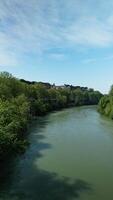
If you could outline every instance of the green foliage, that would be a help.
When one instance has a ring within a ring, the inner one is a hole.
[[[27,128],[28,120],[35,116],[45,115],[48,111],[56,110],[67,107],[72,106],[88,105],[97,104],[102,95],[102,94],[97,91],[90,89],[78,86],[74,86],[66,85],[62,87],[57,87],[48,83],[42,83],[32,82],[26,81],[22,79],[20,80],[14,77],[7,72],[2,72],[0,75],[0,159],[6,158],[6,156],[13,155],[19,152],[23,152],[27,144],[25,137],[25,132]],[[105,112],[109,112],[113,119],[113,110],[110,110],[108,105]],[[102,99],[99,104],[105,107],[105,103]],[[113,101],[110,100],[110,106]]]
[[[1,100],[0,103],[0,158],[3,158],[10,154],[22,151],[25,149],[25,145],[26,143],[22,134],[26,129],[28,120],[29,112],[29,104],[26,100],[26,97],[23,95],[19,96],[16,99],[14,98],[9,101],[5,101]]]
[[[112,85],[109,93],[109,95],[105,95],[100,99],[98,109],[100,113],[111,118],[112,120],[113,118],[113,87]]]
[[[109,95],[112,96],[113,96],[113,84],[110,89]]]

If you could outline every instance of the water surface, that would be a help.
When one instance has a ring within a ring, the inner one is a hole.
[[[25,154],[16,159],[12,164],[7,165],[6,169],[4,169],[4,175],[0,181],[0,200],[77,200],[75,199],[84,200],[113,200],[113,122],[107,118],[103,117],[96,111],[96,107],[92,106],[82,107],[67,109],[49,114],[48,116],[39,118],[38,120],[34,121],[30,129],[29,140],[31,144],[28,148]]]

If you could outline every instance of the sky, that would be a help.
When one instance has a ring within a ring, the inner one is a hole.
[[[23,78],[29,80],[41,81],[55,83],[56,85],[69,84],[85,86],[107,93],[113,83],[113,0],[105,1],[107,0],[0,0],[0,71],[8,71],[18,78]]]

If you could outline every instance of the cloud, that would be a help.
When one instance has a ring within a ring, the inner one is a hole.
[[[108,28],[107,24],[104,23],[94,18],[85,18],[87,19],[82,19],[77,22],[68,28],[69,29],[65,32],[65,36],[68,41],[74,44],[83,45],[93,47],[103,47],[108,46],[112,44],[113,44],[113,37],[112,30]]]
[[[90,59],[86,59],[81,62],[84,64],[94,63],[98,60],[94,58],[88,58]]]
[[[18,65],[19,61],[17,61],[17,59],[16,55],[10,52],[8,53],[7,51],[7,53],[2,51],[1,53],[0,51],[0,68],[1,66],[4,67],[10,67],[8,66],[13,67]]]
[[[49,57],[53,59],[58,60],[60,61],[65,59],[65,55],[62,53],[52,53],[48,55],[50,56]]]
[[[111,55],[107,55],[99,58],[88,58],[81,61],[83,64],[87,64],[92,63],[90,64],[95,63],[101,61],[108,61],[106,62],[113,60],[113,55],[109,54]]]
[[[61,1],[53,0],[18,0],[1,0],[0,3],[0,60],[0,64],[7,65],[11,66],[11,65],[15,66],[20,64],[19,56],[24,58],[24,55],[31,55],[29,54],[41,55],[43,56],[48,49],[57,48],[69,48],[75,50],[78,46],[90,48],[105,48],[113,45],[113,16],[112,14],[113,4],[111,0],[106,3],[106,1],[98,0],[98,8],[97,8],[94,0],[90,2],[87,0],[85,2],[82,0],[59,0]],[[60,58],[64,55],[59,55],[57,52],[52,55],[53,58]],[[110,11],[108,14],[108,7]],[[105,9],[106,15],[104,12]]]

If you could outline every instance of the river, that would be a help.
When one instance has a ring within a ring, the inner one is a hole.
[[[97,111],[96,106],[85,106],[75,108],[65,109],[61,111],[54,112],[44,117],[39,118],[33,122],[29,130],[28,140],[30,141],[30,144],[24,155],[22,155],[15,159],[12,163],[8,163],[4,170],[2,168],[2,175],[0,179],[0,200],[77,200],[75,199],[84,200],[113,200],[113,122],[110,120],[100,115]]]

